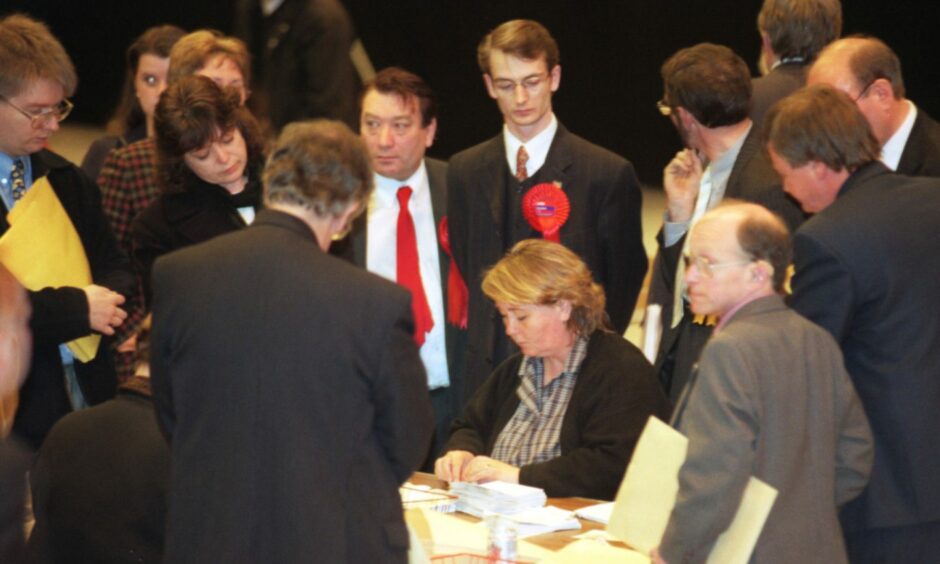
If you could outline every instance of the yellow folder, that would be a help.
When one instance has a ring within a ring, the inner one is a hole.
[[[85,252],[78,234],[47,178],[43,177],[36,181],[8,215],[9,230],[0,238],[0,263],[7,267],[23,286],[34,291],[49,287],[59,287],[68,286],[82,288],[92,283],[90,268]],[[95,358],[100,341],[100,335],[92,334],[69,342],[67,346],[79,361],[87,362]]]

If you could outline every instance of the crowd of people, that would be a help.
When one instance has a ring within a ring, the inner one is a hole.
[[[707,42],[680,49],[663,63],[660,113],[674,125],[683,146],[662,172],[666,206],[653,258],[642,247],[640,185],[631,162],[566,130],[551,108],[562,78],[559,47],[546,27],[531,19],[503,22],[482,38],[476,53],[484,87],[504,119],[500,133],[443,161],[425,157],[438,132],[437,99],[427,80],[399,67],[379,70],[356,95],[347,95],[351,32],[330,3],[308,11],[292,0],[259,4],[271,22],[310,16],[336,22],[341,49],[330,49],[306,66],[283,53],[291,30],[246,24],[258,38],[270,33],[255,82],[247,43],[217,32],[164,25],[148,29],[128,48],[126,84],[106,137],[94,142],[80,169],[46,147],[69,112],[78,77],[66,51],[44,24],[21,14],[0,18],[0,361],[0,455],[0,562],[68,562],[405,562],[409,541],[397,488],[418,469],[448,481],[504,481],[540,487],[550,496],[613,500],[648,417],[665,419],[690,439],[675,504],[653,562],[703,562],[731,520],[752,475],[779,492],[751,559],[756,562],[928,562],[940,555],[940,453],[930,436],[940,425],[940,295],[932,286],[939,279],[940,125],[906,98],[899,59],[876,37],[843,35],[839,0],[764,0],[758,19],[764,77],[752,78],[745,62],[729,48]],[[623,336],[649,268],[648,302],[663,309],[661,333],[652,363]],[[313,67],[334,69],[344,80],[316,88],[294,75]],[[24,509],[31,504],[36,526],[23,535]],[[255,93],[265,101],[257,117],[247,102]],[[306,111],[331,98],[339,109]]]

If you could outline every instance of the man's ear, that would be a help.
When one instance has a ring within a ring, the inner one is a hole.
[[[497,94],[495,90],[493,82],[491,76],[487,73],[485,73],[482,75],[487,92],[490,97],[497,100]]]

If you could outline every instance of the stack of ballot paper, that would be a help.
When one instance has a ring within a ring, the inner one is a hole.
[[[450,492],[458,496],[457,510],[479,517],[494,513],[507,515],[545,506],[547,499],[544,489],[498,481],[487,482],[489,483],[475,484],[464,482],[451,483]]]
[[[407,482],[399,488],[399,491],[404,509],[411,509],[424,508],[446,513],[452,512],[456,510],[456,504],[457,496],[449,494],[448,492],[430,487],[425,485],[418,485]]]

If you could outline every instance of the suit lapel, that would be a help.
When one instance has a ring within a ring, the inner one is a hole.
[[[481,161],[478,177],[481,181],[477,187],[483,194],[488,203],[495,228],[498,232],[503,229],[505,213],[505,198],[508,167],[505,162],[505,155],[503,134],[501,133],[490,141],[485,149],[484,157]]]
[[[915,110],[917,112],[914,123],[905,145],[898,163],[897,172],[904,174],[909,174],[914,175],[920,172],[919,169],[924,160],[926,126],[922,112]]]
[[[740,151],[734,163],[726,185],[725,198],[742,198],[742,190],[738,185],[739,176],[743,173],[740,171],[746,170],[751,160],[758,155],[761,148],[756,128],[752,126],[743,143]]]
[[[574,185],[575,179],[571,174],[570,167],[574,161],[568,131],[559,123],[543,167],[544,173],[539,175],[547,182],[559,183],[563,191],[568,195],[569,201],[573,203],[572,190],[576,189]],[[560,236],[563,244],[570,246],[568,240],[568,227],[573,222],[569,221],[561,227]]]
[[[447,211],[446,200],[446,165],[442,162],[431,159],[425,159],[428,180],[431,197],[432,209],[434,219],[435,233],[438,242],[439,264],[442,292],[446,309],[447,297],[447,277],[449,269],[449,257],[444,251],[438,234],[439,226]]]

